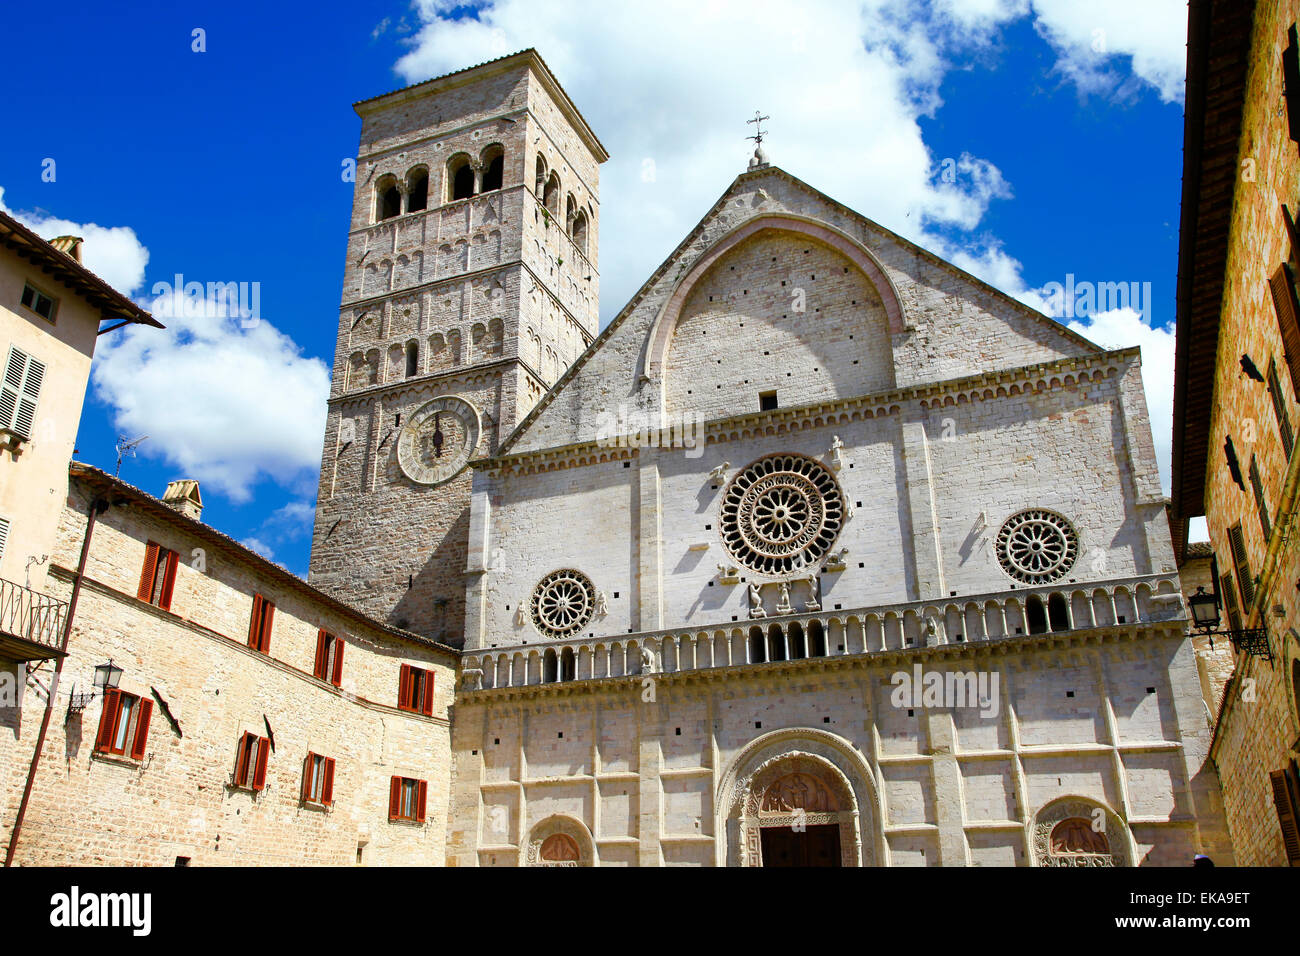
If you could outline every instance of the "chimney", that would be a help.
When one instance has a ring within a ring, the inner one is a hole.
[[[163,496],[163,502],[186,516],[200,521],[203,507],[198,482],[194,480],[183,479],[170,482]]]
[[[82,237],[69,236],[61,236],[48,240],[53,247],[66,254],[80,264],[82,260],[81,248],[83,241]]]

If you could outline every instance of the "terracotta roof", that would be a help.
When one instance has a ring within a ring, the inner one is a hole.
[[[1184,556],[1186,559],[1197,558],[1206,558],[1214,556],[1213,546],[1210,542],[1202,541],[1188,543],[1184,550]]]
[[[103,319],[124,321],[164,328],[152,315],[115,289],[67,253],[59,249],[7,214],[0,212],[0,243],[18,256],[31,262],[42,271],[72,290],[101,312]]]
[[[1177,295],[1171,506],[1170,515],[1176,553],[1181,552],[1186,539],[1186,520],[1204,514],[1207,463],[1211,458],[1209,440],[1220,318],[1237,170],[1237,161],[1255,5],[1254,0],[1193,0],[1189,5],[1189,21],[1182,200]]]
[[[95,467],[74,461],[69,465],[69,476],[97,488],[123,497],[156,517],[175,524],[196,537],[234,554],[239,559],[254,567],[258,573],[283,588],[293,590],[331,610],[397,638],[437,649],[459,656],[459,650],[436,640],[386,624],[310,585],[301,578],[261,556],[227,535],[198,520],[191,518],[157,498]]]
[[[502,69],[513,61],[528,62],[536,69],[544,84],[554,88],[550,91],[557,98],[562,109],[571,112],[576,131],[595,155],[598,162],[604,163],[609,157],[608,152],[535,48],[530,47],[501,57],[445,74],[411,85],[355,102],[353,106],[359,115],[366,115],[362,108],[388,98],[411,94],[429,87],[457,79],[469,79],[468,75],[477,71],[494,72],[485,68]]]

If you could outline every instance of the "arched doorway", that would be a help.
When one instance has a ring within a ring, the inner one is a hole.
[[[735,759],[719,786],[719,835],[726,834],[719,861],[727,865],[793,867],[873,865],[877,855],[877,802],[870,770],[847,743],[832,734],[810,728],[775,731],[751,743]]]
[[[594,845],[590,833],[582,822],[568,816],[556,815],[547,818],[533,827],[526,845],[524,865],[532,867],[594,867]]]
[[[1115,812],[1096,801],[1079,797],[1067,797],[1051,802],[1038,811],[1031,825],[1031,838],[1035,865],[1051,867],[1112,867],[1132,865],[1133,853],[1132,841],[1127,827]]]

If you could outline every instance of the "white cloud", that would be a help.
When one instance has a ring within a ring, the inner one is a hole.
[[[1142,359],[1142,376],[1163,491],[1168,495],[1171,484],[1171,453],[1173,418],[1175,334],[1174,326],[1152,328],[1133,308],[1121,308],[1069,322],[1068,327],[1102,347],[1110,349],[1140,346]]]
[[[104,227],[94,223],[83,224],[55,217],[41,210],[19,212],[8,208],[4,201],[4,189],[0,186],[0,210],[16,219],[46,240],[67,234],[83,237],[82,263],[124,295],[131,295],[142,285],[149,256],[148,250],[140,241],[133,229],[124,226]]]
[[[995,40],[997,30],[1009,22],[1030,15],[1037,33],[1052,46],[1058,58],[1054,69],[1086,95],[1128,96],[1144,86],[1152,88],[1164,102],[1183,102],[1187,30],[1187,1],[1179,0],[1051,0],[935,0],[937,18],[955,25],[977,46]]]
[[[540,17],[532,0],[497,0],[477,9],[474,18],[443,19],[462,7],[458,0],[422,0],[415,5],[423,24],[395,68],[406,82],[416,82],[534,45],[614,155],[601,171],[601,317],[610,319],[744,168],[753,146],[744,139],[754,129],[743,122],[758,108],[770,116],[766,146],[771,161],[874,220],[951,260],[1036,306],[1039,302],[1019,278],[1020,265],[991,236],[968,235],[956,243],[952,232],[977,230],[991,202],[1011,199],[1011,187],[993,161],[967,153],[949,157],[931,154],[918,121],[941,107],[940,86],[948,70],[982,56],[1006,23],[1032,14],[1052,46],[1078,70],[1078,43],[1091,40],[1088,17],[1074,17],[1047,0],[938,0],[927,8],[902,0],[805,0],[672,0],[656,4],[593,4],[588,0],[554,0]],[[1130,52],[1151,77],[1164,77],[1164,46],[1125,26],[1108,6],[1093,18],[1105,31],[1112,52]],[[1160,17],[1134,13],[1127,14],[1148,26]]]
[[[239,541],[243,546],[270,561],[274,559],[274,553],[272,549],[258,538],[254,537],[249,537]]]
[[[263,476],[296,488],[308,483],[318,467],[329,386],[329,370],[320,359],[304,356],[295,342],[264,319],[247,328],[208,298],[204,309],[187,308],[177,295],[165,295],[145,304],[168,326],[165,331],[133,325],[100,341],[91,372],[96,397],[113,407],[115,425],[124,436],[149,435],[139,453],[161,458],[178,470],[177,477],[196,478],[240,502],[249,500],[252,486]]]
[[[1033,0],[1036,28],[1058,53],[1057,69],[1084,93],[1127,94],[1131,88],[1126,66],[1137,79],[1155,89],[1164,102],[1183,102],[1188,14],[1186,0],[1090,0],[1086,4],[1072,0]],[[1131,57],[1129,64],[1120,63],[1116,58]]]
[[[744,138],[754,130],[744,122],[758,108],[770,116],[768,150],[771,161],[893,230],[924,241],[927,227],[974,228],[994,200],[1010,197],[1010,188],[993,162],[973,155],[932,156],[917,121],[939,107],[938,89],[947,68],[941,35],[891,0],[852,7],[836,0],[752,0],[743,4],[678,0],[662,4],[592,4],[578,0],[556,0],[540,18],[534,2],[500,0],[477,11],[477,19],[439,20],[452,4],[428,1],[419,6],[424,25],[396,67],[406,81],[414,82],[529,46],[537,47],[614,156],[601,171],[601,297],[605,319],[611,317],[745,167],[754,145]],[[951,183],[941,177],[945,167],[957,174]],[[642,177],[648,162],[653,164],[653,179]]]

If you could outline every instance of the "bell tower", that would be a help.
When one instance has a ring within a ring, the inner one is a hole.
[[[608,154],[535,50],[531,49],[355,104],[362,126],[309,571],[310,583],[390,624],[458,646],[463,638],[471,459],[490,455],[590,342],[598,331],[598,174]]]

